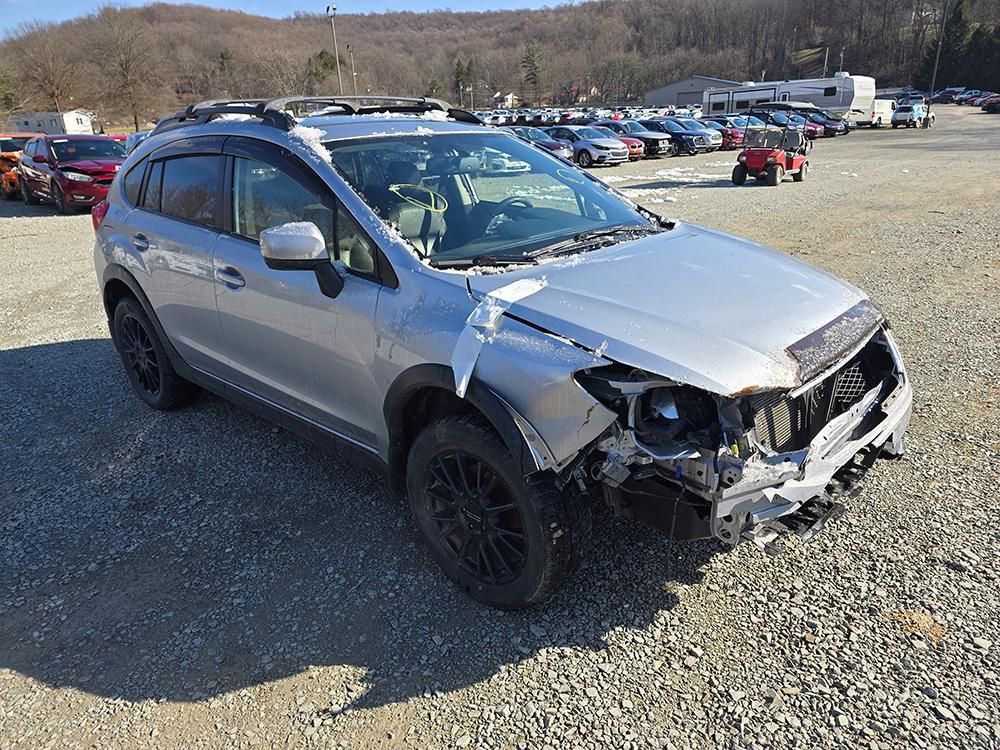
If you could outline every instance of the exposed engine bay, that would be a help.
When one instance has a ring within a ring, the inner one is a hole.
[[[606,500],[615,510],[647,522],[681,538],[714,537],[734,545],[743,536],[767,551],[775,538],[791,530],[808,539],[843,511],[829,493],[838,489],[836,474],[852,470],[857,455],[863,455],[860,466],[866,469],[880,453],[899,455],[911,407],[911,392],[890,334],[884,326],[797,389],[721,396],[617,364],[577,372],[576,382],[619,417],[595,444],[586,464],[587,479],[599,485]]]

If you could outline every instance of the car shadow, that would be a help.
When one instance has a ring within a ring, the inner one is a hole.
[[[483,680],[549,646],[603,651],[609,630],[645,627],[679,603],[674,584],[699,582],[704,564],[722,548],[712,542],[675,542],[669,563],[666,537],[637,524],[599,516],[589,559],[562,590],[532,611],[500,612],[478,604],[454,588],[432,564],[410,524],[406,508],[389,496],[385,481],[213,396],[203,394],[189,407],[169,413],[151,412],[131,393],[114,348],[107,339],[87,339],[0,351],[1,452],[0,665],[55,687],[71,687],[101,696],[139,700],[195,701],[331,666],[351,667],[328,674],[323,690],[344,706],[379,706],[431,692],[453,691]]]
[[[659,178],[652,181],[630,184],[616,187],[622,190],[659,190],[678,189],[727,188],[741,187],[733,184],[730,177],[711,180],[686,180],[682,178],[675,179],[669,178]],[[754,185],[764,185],[749,177],[743,187]],[[642,198],[641,196],[637,198],[641,204]]]
[[[21,199],[11,200],[6,200],[0,199],[0,218],[50,217],[59,215],[54,204],[48,203],[44,203],[36,205],[31,205],[25,204]],[[90,212],[80,208],[79,212],[81,215]]]

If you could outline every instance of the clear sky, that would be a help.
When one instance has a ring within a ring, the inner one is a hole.
[[[520,8],[534,8],[557,4],[557,0],[434,0],[341,0],[337,3],[339,12],[344,13],[396,11],[400,10],[423,11],[439,9],[450,9],[456,11],[494,10]],[[101,0],[0,0],[0,29],[10,31],[23,22],[37,20],[60,21],[91,12],[102,4]],[[272,0],[205,0],[197,4],[280,18],[290,16],[297,10],[323,12],[327,4],[326,0],[279,2]],[[140,0],[127,0],[114,4],[131,6],[143,4]]]

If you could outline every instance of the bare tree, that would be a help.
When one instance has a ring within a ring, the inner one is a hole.
[[[57,25],[40,22],[31,22],[20,26],[14,41],[14,54],[12,58],[18,69],[21,89],[27,101],[50,107],[59,112],[69,102],[72,92],[78,87],[80,71],[69,65],[65,55],[66,47],[59,42]]]
[[[94,18],[96,47],[102,61],[107,83],[104,97],[111,102],[124,114],[130,115],[135,131],[140,129],[140,116],[150,111],[155,103],[162,99],[159,88],[158,66],[162,64],[164,58],[157,53],[158,41],[150,34],[146,25],[121,8],[109,5],[100,8]]]

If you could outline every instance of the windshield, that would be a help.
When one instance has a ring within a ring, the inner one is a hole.
[[[607,127],[603,126],[594,126],[594,130],[598,131],[603,137],[616,140],[619,138],[619,134]]]
[[[29,138],[25,137],[21,138],[2,137],[0,140],[0,152],[13,152],[22,151]]]
[[[118,143],[109,139],[54,139],[49,143],[58,161],[69,161],[91,159],[117,159],[126,157],[125,149]]]
[[[666,130],[673,133],[680,133],[688,131],[684,126],[677,122],[672,120],[663,120],[662,123]]]
[[[638,122],[633,120],[622,120],[621,124],[628,133],[644,133],[649,131],[644,126]]]
[[[593,127],[581,127],[576,128],[573,132],[582,139],[606,139],[607,137]]]
[[[456,265],[487,256],[494,262],[524,262],[529,254],[584,233],[624,226],[651,228],[652,222],[577,169],[517,139],[494,133],[440,133],[430,136],[391,136],[327,143],[334,165],[384,221],[397,229],[421,255],[436,264]]]
[[[781,113],[777,112],[770,112],[770,119],[775,123],[782,125],[787,125],[789,122],[788,117]]]
[[[709,120],[698,120],[699,127],[704,127],[720,131],[724,131],[725,127],[721,124],[717,122]]]

